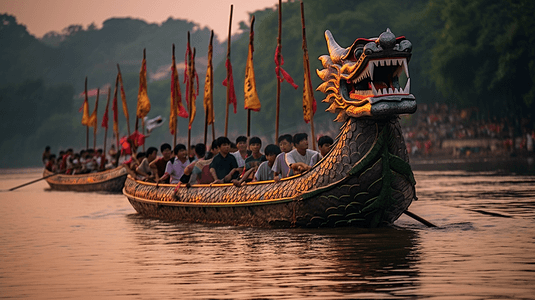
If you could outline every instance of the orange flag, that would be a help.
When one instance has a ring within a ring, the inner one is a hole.
[[[143,119],[149,112],[151,107],[147,92],[146,68],[146,52],[144,48],[142,64],[140,72],[139,86],[137,106],[137,110],[136,117]]]
[[[212,41],[213,39],[213,30],[212,30],[210,42],[208,52],[208,62],[206,75],[204,89],[204,99],[203,103],[204,109],[207,114],[206,119],[207,117],[207,125],[213,124],[215,120],[213,108],[213,67],[212,63],[213,49]]]
[[[317,108],[316,102],[314,98],[311,80],[310,74],[309,63],[308,51],[306,47],[306,40],[303,45],[304,55],[304,74],[303,97],[303,108],[304,120],[307,124],[312,120]]]
[[[97,113],[99,97],[99,88],[97,91],[97,96],[95,104],[95,107],[93,112],[89,118],[88,125],[88,126],[92,127],[96,129],[97,127]]]
[[[85,96],[83,104],[83,113],[82,122],[81,120],[82,125],[89,126],[90,117],[89,114],[88,95],[87,92],[87,78],[86,76],[85,83],[85,93],[84,91]]]
[[[198,79],[197,74],[195,68],[195,47],[193,50],[193,54],[190,58],[190,76],[189,80],[190,88],[189,92],[191,96],[189,103],[190,107],[189,124],[189,129],[191,129],[196,113],[196,108],[195,101],[198,94],[198,91],[196,94],[194,87],[194,79],[197,78],[197,91],[198,89]]]
[[[246,66],[245,78],[244,85],[244,108],[253,110],[258,112],[261,108],[261,104],[259,100],[257,91],[256,86],[254,70],[253,59],[254,45],[253,47],[254,33],[253,29],[254,19],[253,15],[251,22],[250,38],[249,45],[248,56]]]
[[[121,96],[122,102],[123,111],[126,119],[127,125],[129,128],[129,116],[125,93],[123,84],[121,72],[119,66],[120,65],[117,65],[118,69],[118,76],[120,87]]]

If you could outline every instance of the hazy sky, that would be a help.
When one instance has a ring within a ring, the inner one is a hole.
[[[18,22],[24,24],[30,33],[40,38],[49,31],[60,31],[69,25],[78,24],[85,28],[93,22],[100,28],[104,20],[114,17],[128,17],[142,19],[151,23],[162,23],[170,17],[177,19],[184,19],[196,22],[203,27],[208,26],[214,30],[221,40],[227,39],[230,5],[234,3],[232,31],[237,32],[239,21],[249,21],[248,12],[275,6],[279,0],[142,0],[0,0],[0,13],[8,13],[15,16]]]

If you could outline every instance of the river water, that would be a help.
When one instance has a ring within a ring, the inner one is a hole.
[[[46,182],[42,181],[10,192],[5,190],[41,176],[41,169],[1,170],[0,178],[0,299],[227,299],[300,299],[304,298],[341,299],[533,299],[535,294],[535,174],[532,164],[525,163],[526,172],[457,170],[453,168],[415,171],[418,199],[409,210],[436,224],[438,228],[430,228],[404,215],[390,228],[368,229],[292,229],[278,230],[197,224],[181,224],[142,218],[133,209],[124,196],[93,193],[58,192],[49,190]]]

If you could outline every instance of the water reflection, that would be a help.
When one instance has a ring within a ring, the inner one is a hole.
[[[414,297],[413,291],[418,284],[419,271],[416,266],[419,260],[418,235],[415,231],[397,228],[386,228],[371,230],[356,229],[274,230],[194,224],[172,223],[143,218],[136,214],[126,217],[133,226],[132,232],[143,256],[138,263],[152,268],[174,270],[162,276],[161,280],[167,280],[169,284],[188,284],[188,288],[182,291],[185,297],[216,295],[220,292],[230,293],[233,298],[240,298],[284,296],[301,297],[321,295],[328,297],[351,297],[362,296],[379,298],[387,295],[399,297]],[[217,283],[213,285],[204,286],[206,282]],[[198,289],[194,285],[202,285],[204,289]],[[149,258],[156,254],[158,259]]]

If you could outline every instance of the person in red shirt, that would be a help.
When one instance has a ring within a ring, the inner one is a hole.
[[[160,178],[164,175],[167,163],[171,158],[173,153],[171,145],[165,143],[161,145],[160,149],[163,156],[156,159],[152,161],[149,165],[150,169],[151,167],[152,172],[155,176],[155,181],[158,182]],[[167,183],[169,182],[164,182]]]

